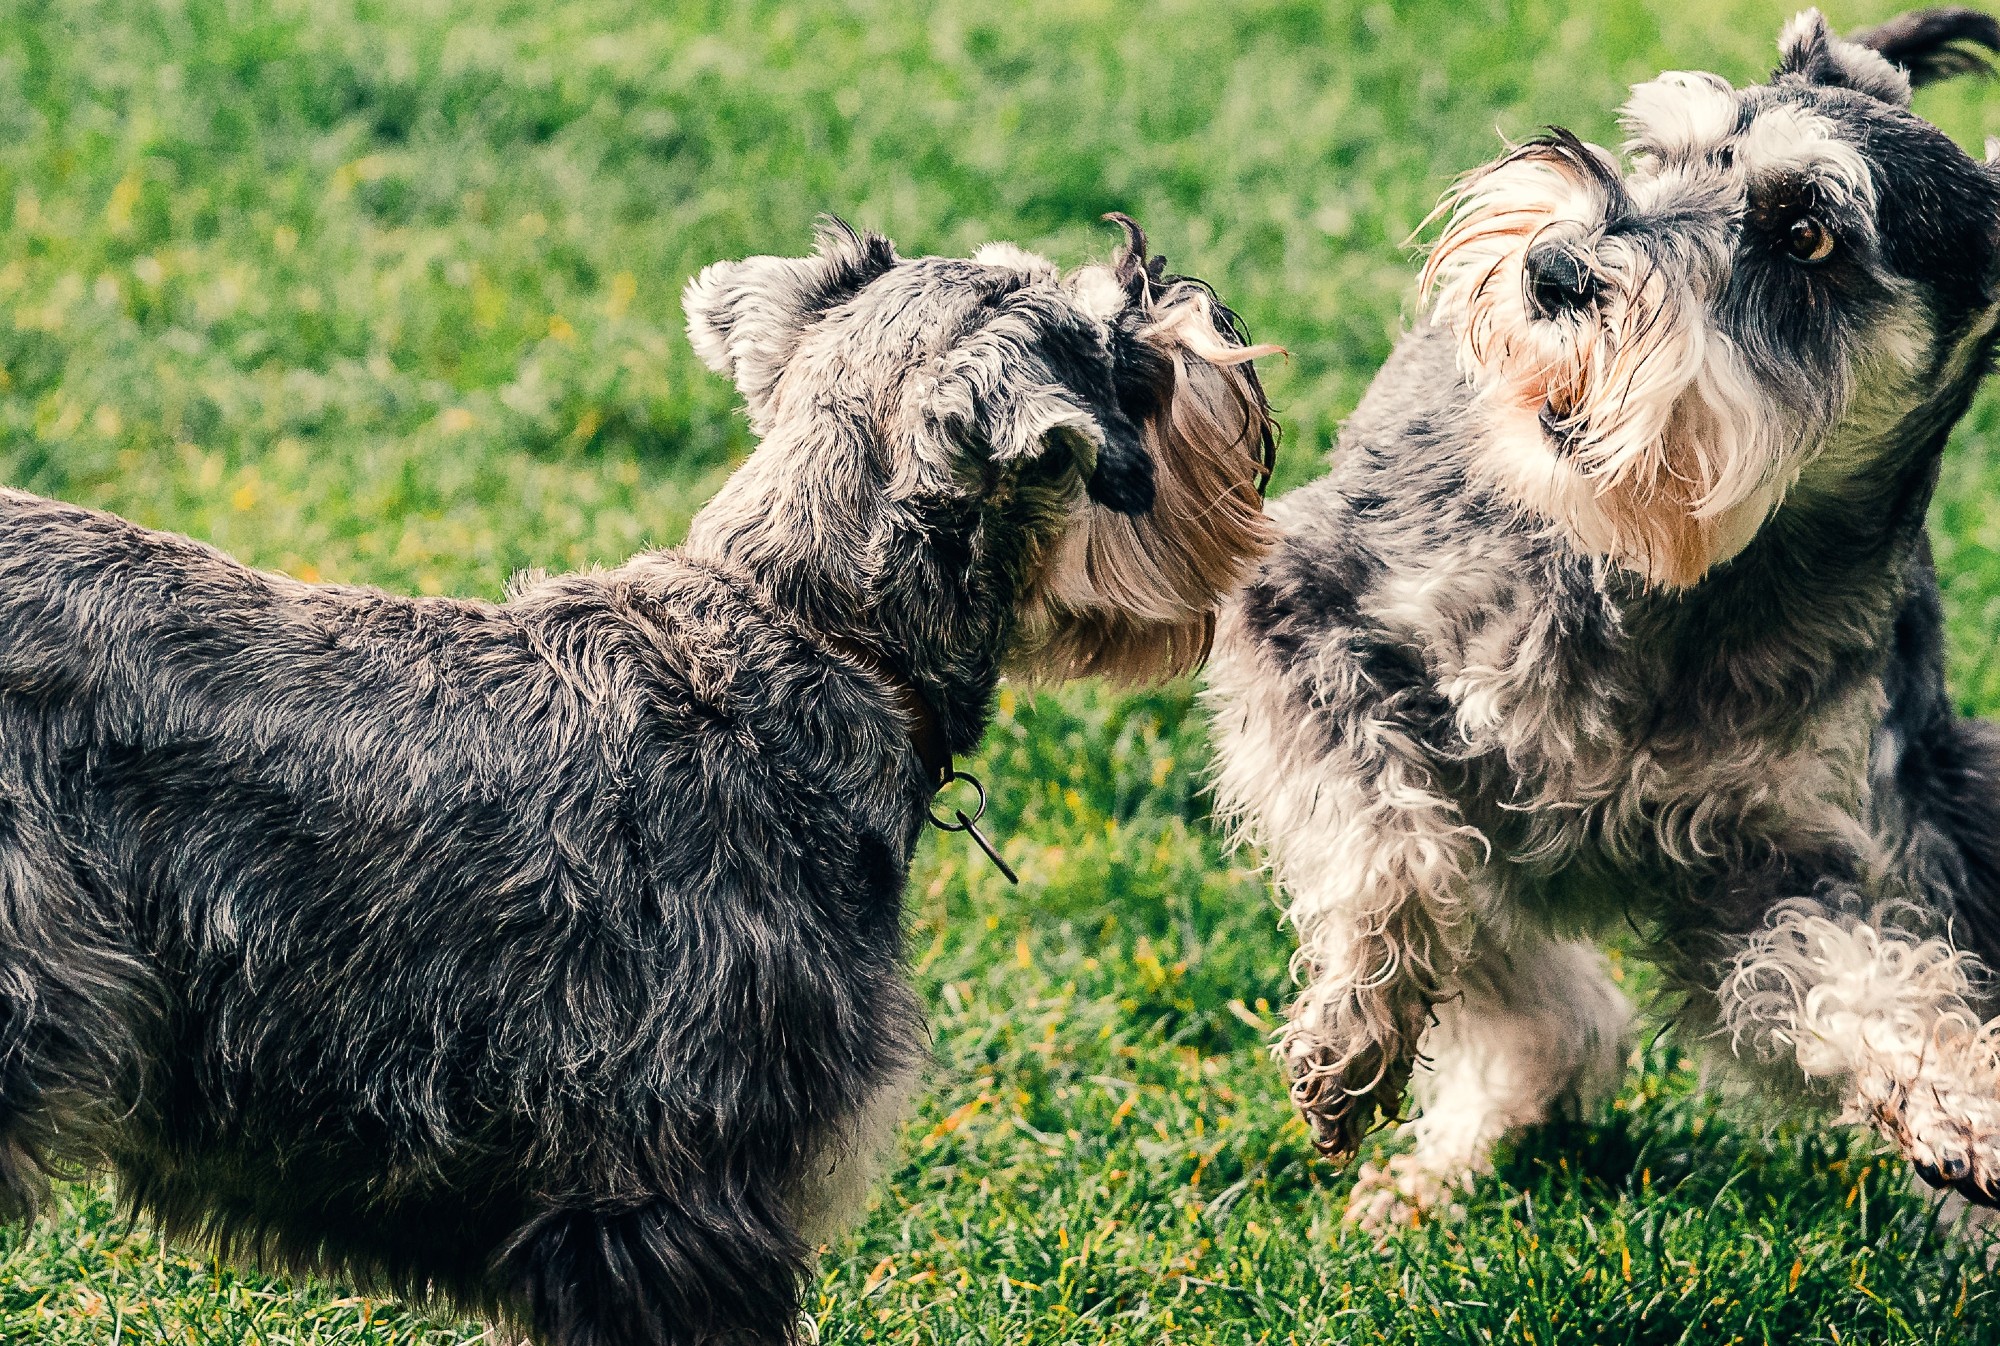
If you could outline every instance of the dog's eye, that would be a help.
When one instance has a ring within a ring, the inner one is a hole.
[[[1831,232],[1813,216],[1799,216],[1784,231],[1784,246],[1792,257],[1803,263],[1817,263],[1825,260],[1835,249],[1835,240]]]

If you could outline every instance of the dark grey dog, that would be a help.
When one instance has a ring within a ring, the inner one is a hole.
[[[0,1175],[15,1215],[34,1205],[52,1165],[115,1165],[129,1201],[169,1230],[282,1264],[327,1268],[496,1318],[560,1346],[783,1341],[795,1334],[809,1251],[853,1203],[913,1081],[925,1035],[900,965],[899,894],[939,774],[978,741],[1001,670],[1148,676],[1187,666],[1204,652],[1215,603],[1259,550],[1271,423],[1232,317],[1203,287],[1147,266],[1137,229],[1118,261],[1061,277],[1047,262],[1002,245],[969,260],[900,260],[887,240],[830,226],[813,257],[717,264],[688,287],[689,329],[704,359],[735,377],[763,444],[696,521],[686,545],[601,573],[533,581],[503,605],[310,585],[250,570],[195,542],[13,492],[0,497]]]
[[[1725,1040],[1771,1084],[1825,1097],[1890,1137],[1926,1176],[1984,1202],[2000,1198],[2000,1030],[1985,967],[2000,966],[2000,732],[1956,716],[1942,684],[1941,620],[1924,521],[1945,440],[1990,366],[2000,297],[2000,177],[1909,111],[1911,84],[1978,65],[2000,23],[1957,9],[1921,13],[1843,42],[1811,11],[1787,27],[1771,83],[1738,91],[1714,75],[1673,73],[1637,88],[1625,110],[1630,167],[1560,130],[1511,151],[1462,185],[1427,270],[1434,320],[1403,342],[1344,431],[1331,474],[1275,507],[1286,537],[1225,620],[1212,673],[1222,796],[1270,858],[1300,937],[1300,993],[1281,1043],[1296,1099],[1328,1153],[1349,1154],[1380,1113],[1395,1116],[1415,1072],[1415,1153],[1364,1174],[1349,1215],[1375,1225],[1449,1196],[1506,1133],[1616,1084],[1629,1012],[1585,934],[1631,921],[1686,999],[1684,1023]]]

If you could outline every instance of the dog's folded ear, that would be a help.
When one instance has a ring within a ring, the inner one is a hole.
[[[815,322],[893,267],[898,261],[892,241],[878,234],[858,231],[830,215],[818,223],[815,254],[804,258],[764,256],[714,263],[689,282],[682,297],[688,333],[697,354],[712,370],[732,377],[745,401],[754,430],[767,434],[766,412],[770,395],[801,337]]]
[[[1811,8],[1797,15],[1782,31],[1779,39],[1780,61],[1773,75],[1774,82],[1789,78],[1814,84],[1849,88],[1897,105],[1908,105],[1911,95],[1911,78],[1873,47],[1844,40],[1834,33],[1819,10]]]
[[[1089,469],[1085,487],[1092,500],[1119,513],[1138,516],[1150,510],[1153,500],[1153,465],[1138,426],[1120,409],[1111,380],[1108,357],[1101,350],[1056,361],[1034,341],[1031,326],[1003,320],[988,325],[951,351],[928,400],[927,415],[944,438],[1001,466],[1017,466],[1049,452],[1067,452]],[[907,465],[897,488],[905,492],[939,484],[934,479],[908,480],[909,471],[923,472],[922,464]],[[936,464],[937,473],[949,473],[948,465]]]
[[[1781,59],[1773,78],[1798,77],[1811,83],[1849,88],[1899,106],[1908,106],[1913,89],[1959,74],[1988,72],[1991,67],[1984,53],[2000,50],[2000,21],[1976,9],[1953,7],[1909,12],[1843,39],[1836,35],[1816,8],[1801,13],[1786,26],[1779,40]]]

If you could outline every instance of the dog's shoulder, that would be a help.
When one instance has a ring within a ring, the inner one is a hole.
[[[1399,339],[1342,429],[1338,456],[1345,456],[1351,447],[1404,445],[1414,439],[1427,441],[1435,436],[1438,425],[1456,418],[1472,395],[1458,368],[1455,347],[1448,331],[1428,322],[1420,322]]]
[[[753,693],[760,673],[816,658],[818,647],[801,623],[776,604],[750,576],[729,566],[693,559],[677,550],[645,552],[617,568],[517,580],[504,611],[509,622],[546,646],[563,648],[570,663],[609,662],[624,666],[641,676],[690,685],[704,700]]]
[[[1368,613],[1382,601],[1407,609],[1410,591],[1431,589],[1440,580],[1483,575],[1519,577],[1533,571],[1546,551],[1545,529],[1506,502],[1472,470],[1476,447],[1467,430],[1471,391],[1457,369],[1452,343],[1442,330],[1422,323],[1403,337],[1339,432],[1327,474],[1273,502],[1271,512],[1283,535],[1252,586],[1252,601],[1286,592],[1294,601],[1341,620]]]
[[[507,617],[567,676],[589,685],[595,700],[620,707],[620,718],[639,726],[641,738],[660,733],[706,744],[704,761],[751,776],[798,774],[802,763],[812,764],[806,778],[833,778],[849,799],[895,797],[881,787],[885,772],[908,752],[900,713],[874,677],[739,570],[672,550],[643,554],[617,569],[544,579],[520,588],[506,608]]]

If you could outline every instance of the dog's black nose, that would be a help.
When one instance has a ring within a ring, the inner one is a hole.
[[[1536,316],[1547,319],[1586,307],[1595,300],[1598,292],[1597,278],[1586,257],[1571,244],[1551,243],[1536,246],[1529,251],[1524,262],[1529,304]]]

